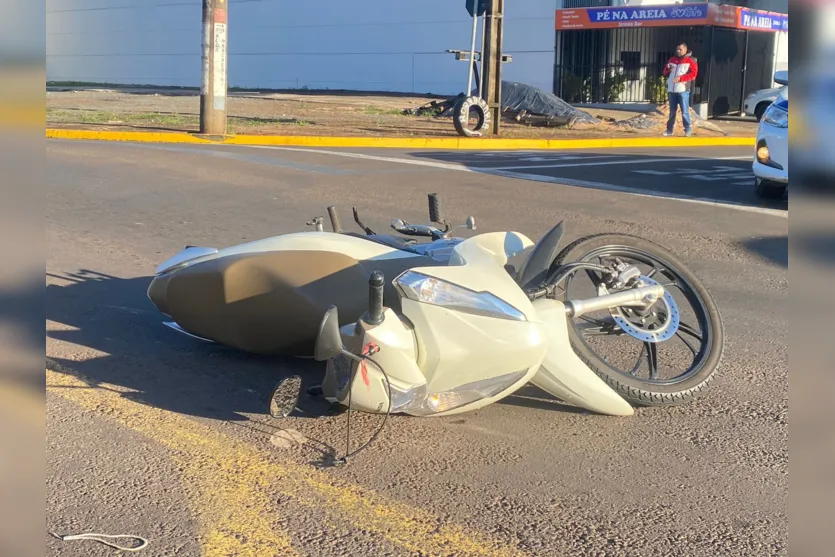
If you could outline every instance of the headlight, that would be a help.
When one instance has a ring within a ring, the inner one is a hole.
[[[763,121],[770,125],[782,128],[788,128],[788,112],[772,104],[766,111],[763,117]]]
[[[420,404],[411,404],[404,408],[406,412],[413,415],[424,416],[435,414],[451,410],[485,398],[489,398],[497,395],[517,382],[524,377],[528,370],[521,370],[515,372],[496,377],[478,381],[456,387],[450,390],[431,393],[422,400]]]
[[[448,309],[490,317],[526,321],[524,314],[514,307],[488,292],[476,292],[448,282],[413,271],[408,271],[400,275],[394,282],[404,297],[414,301],[440,306]]]

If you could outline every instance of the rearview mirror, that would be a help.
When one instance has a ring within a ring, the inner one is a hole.
[[[326,361],[342,354],[343,348],[340,332],[337,306],[331,306],[326,313],[321,323],[314,350],[314,358],[318,361]]]
[[[269,412],[272,417],[277,418],[283,418],[291,414],[298,404],[302,383],[302,377],[296,375],[284,379],[275,387],[271,395],[269,407]]]
[[[783,70],[775,72],[774,77],[774,82],[780,85],[788,85],[788,70]]]
[[[470,230],[476,230],[476,225],[475,218],[472,216],[468,216],[466,220],[466,227]]]

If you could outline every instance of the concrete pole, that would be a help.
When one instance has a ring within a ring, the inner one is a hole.
[[[200,134],[222,136],[226,134],[227,124],[227,73],[228,47],[227,38],[228,11],[227,0],[203,0],[202,80],[200,110]]]
[[[503,33],[503,12],[504,0],[491,0],[485,14],[484,48],[482,54],[482,95],[491,111],[492,121],[492,135],[498,135],[500,131],[501,103],[501,81]]]

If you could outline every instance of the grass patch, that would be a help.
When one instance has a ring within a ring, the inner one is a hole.
[[[91,110],[52,108],[47,108],[46,115],[46,121],[56,123],[107,124],[120,124],[127,125],[182,128],[183,127],[195,126],[199,124],[199,117],[194,115],[180,114],[139,112],[133,113]]]
[[[383,108],[372,106],[364,107],[363,111],[365,114],[376,115],[403,115],[403,111],[399,109],[387,108]]]
[[[94,110],[59,108],[46,108],[46,123],[130,126],[140,128],[159,128],[183,131],[196,131],[199,127],[199,115],[185,114],[143,112],[117,112],[101,110]],[[261,128],[268,128],[280,126],[293,126],[306,127],[315,124],[308,120],[292,118],[263,118],[240,116],[228,116],[227,125],[229,133],[244,133]]]

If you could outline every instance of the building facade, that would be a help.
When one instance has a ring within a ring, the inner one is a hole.
[[[350,2],[334,0],[229,0],[228,64],[230,86],[281,89],[295,88],[456,94],[465,89],[468,67],[445,50],[470,50],[472,22],[463,0],[424,0],[417,2],[382,0],[357,0]],[[202,0],[47,0],[47,81],[74,81],[125,84],[149,84],[200,87],[201,79]],[[553,81],[555,0],[507,0],[504,47],[514,60],[504,68],[504,77],[551,90]]]
[[[424,0],[419,3],[366,0],[347,2],[334,0],[229,0],[228,63],[229,87],[284,89],[318,89],[397,92],[454,95],[465,89],[468,66],[446,50],[469,50],[472,24],[463,0]],[[660,60],[670,53],[678,40],[687,39],[701,58],[707,53],[705,44],[716,44],[705,32],[707,24],[600,29],[559,29],[561,9],[666,4],[677,0],[505,0],[504,52],[513,58],[503,69],[503,79],[536,86],[575,102],[612,100],[612,90],[619,91],[617,102],[651,102]],[[47,45],[46,68],[48,81],[199,87],[201,83],[202,0],[47,0]],[[752,67],[744,77],[736,76],[743,97],[751,87],[769,85],[768,71],[782,69],[781,48],[787,63],[787,32],[772,33],[747,33],[745,45],[749,53],[742,61]],[[730,0],[725,3],[774,12],[787,12],[787,0]],[[729,38],[717,27],[720,42]],[[685,5],[708,6],[694,2]]]
[[[553,91],[570,103],[636,103],[657,102],[666,98],[666,85],[662,76],[663,68],[679,43],[686,42],[699,66],[699,74],[691,89],[693,105],[706,117],[741,113],[745,96],[752,92],[772,86],[774,72],[788,67],[788,27],[787,2],[744,0],[718,3],[675,0],[565,0],[567,7],[557,10],[556,62]]]

